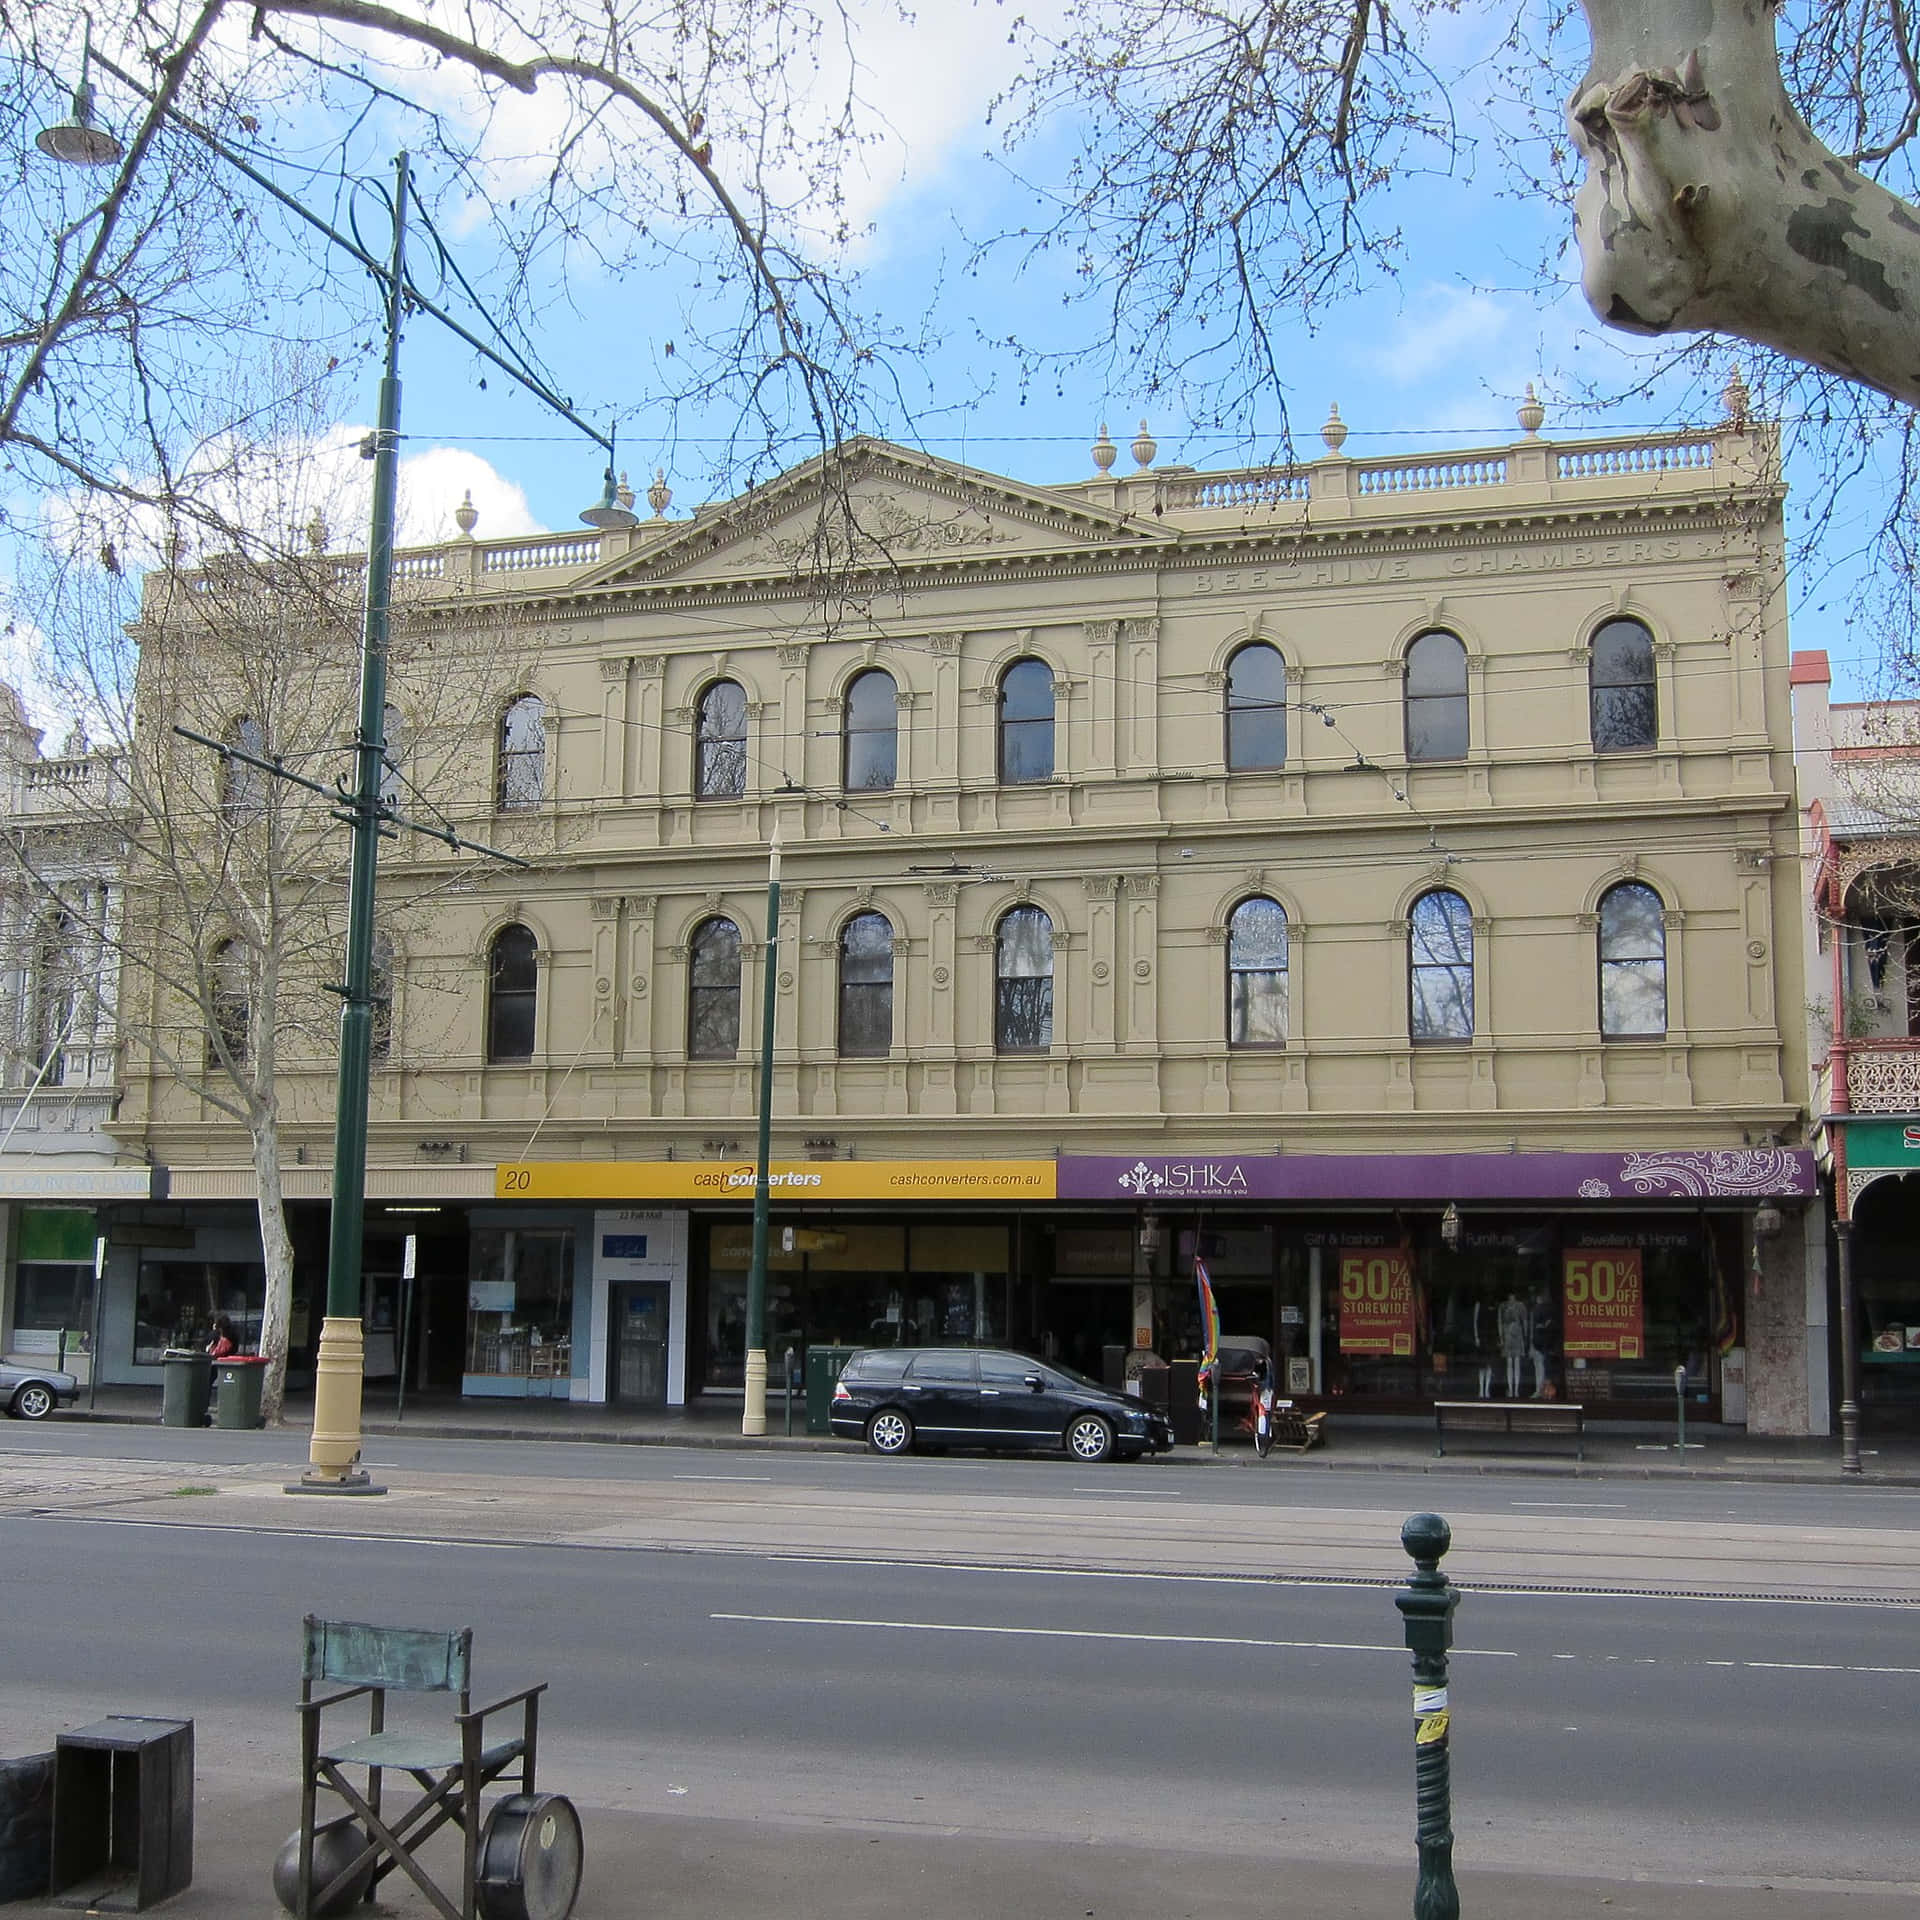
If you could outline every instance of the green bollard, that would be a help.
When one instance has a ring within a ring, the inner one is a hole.
[[[1451,1530],[1443,1516],[1424,1512],[1407,1518],[1401,1530],[1401,1543],[1416,1565],[1405,1592],[1397,1593],[1394,1602],[1403,1615],[1406,1645],[1413,1657],[1416,1769],[1418,1873],[1413,1904],[1413,1920],[1459,1920],[1460,1905],[1452,1867],[1449,1746],[1448,1666],[1452,1615],[1460,1596],[1437,1565],[1451,1545]]]

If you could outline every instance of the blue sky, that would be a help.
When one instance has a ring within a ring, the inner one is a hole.
[[[930,315],[935,348],[900,364],[902,402],[880,409],[877,429],[942,454],[1038,483],[1086,478],[1090,444],[1103,421],[1124,450],[1144,413],[1166,462],[1224,466],[1267,456],[1282,430],[1277,404],[1255,422],[1256,439],[1234,441],[1198,431],[1170,403],[1143,398],[1124,367],[1026,383],[997,339],[1062,342],[1092,322],[1063,309],[1064,268],[1055,261],[1021,270],[1018,248],[1002,248],[972,271],[973,243],[1032,223],[1035,202],[990,151],[987,105],[1013,69],[1007,11],[990,0],[931,0],[909,24],[865,4],[854,10],[879,144],[853,194],[862,305],[914,330]],[[1600,329],[1576,290],[1565,214],[1542,195],[1518,194],[1496,130],[1480,119],[1479,82],[1455,95],[1471,149],[1457,178],[1414,177],[1397,190],[1390,210],[1407,243],[1398,275],[1325,315],[1318,329],[1285,329],[1289,424],[1303,455],[1319,453],[1318,425],[1337,402],[1355,455],[1481,444],[1515,436],[1514,409],[1530,379],[1548,408],[1547,434],[1616,433],[1716,420],[1719,392],[1668,383],[1599,415],[1580,403],[1582,387],[1613,395],[1632,388],[1648,363],[1646,347]],[[449,537],[460,498],[471,491],[482,536],[571,527],[600,489],[600,452],[493,373],[427,319],[414,318],[403,351],[403,542]],[[698,321],[700,292],[665,277],[586,275],[548,303],[528,344],[580,412],[597,422],[621,416],[619,461],[642,494],[656,466],[665,467],[678,515],[710,494],[721,422],[670,442],[662,419],[638,407],[659,341]],[[1844,615],[1857,599],[1857,578],[1837,563],[1855,534],[1843,523],[1794,581],[1794,645],[1833,651],[1842,698],[1868,683]],[[365,380],[338,395],[342,418],[324,439],[341,493],[332,511],[336,545],[360,546],[366,469],[351,451],[374,417],[374,367],[364,358]],[[350,266],[336,284],[337,312],[311,315],[317,330],[336,323],[363,341],[378,332],[374,283]],[[453,241],[462,267],[486,286],[489,235],[479,226]],[[1021,159],[1030,178],[1057,178],[1075,129]],[[380,173],[389,153],[371,122],[357,144],[356,165]],[[1863,525],[1880,504],[1870,485],[1854,498]],[[519,132],[528,151],[537,151],[538,105]]]

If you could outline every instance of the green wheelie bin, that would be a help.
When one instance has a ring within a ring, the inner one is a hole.
[[[169,1426],[197,1427],[206,1425],[211,1392],[214,1362],[204,1351],[189,1349],[168,1349],[162,1354],[163,1376],[162,1423]]]
[[[232,1356],[213,1362],[217,1386],[214,1425],[223,1429],[255,1428],[261,1426],[261,1400],[266,1360],[257,1356]]]

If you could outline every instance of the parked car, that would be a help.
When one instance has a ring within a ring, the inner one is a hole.
[[[850,1356],[834,1389],[829,1423],[836,1436],[864,1439],[875,1453],[897,1455],[922,1446],[961,1446],[995,1450],[1060,1450],[1085,1463],[1170,1450],[1174,1440],[1167,1418],[1135,1397],[1112,1391],[1075,1372],[1009,1351],[979,1347],[864,1349]]]
[[[10,1416],[36,1421],[46,1417],[61,1403],[71,1404],[78,1399],[79,1384],[75,1377],[65,1372],[11,1362],[0,1362],[0,1404]]]

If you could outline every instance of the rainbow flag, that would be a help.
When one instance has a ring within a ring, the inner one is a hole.
[[[1209,1276],[1202,1260],[1196,1253],[1194,1271],[1198,1289],[1202,1328],[1203,1348],[1200,1364],[1200,1377],[1203,1388],[1210,1383],[1219,1358],[1219,1324],[1217,1307]]]

